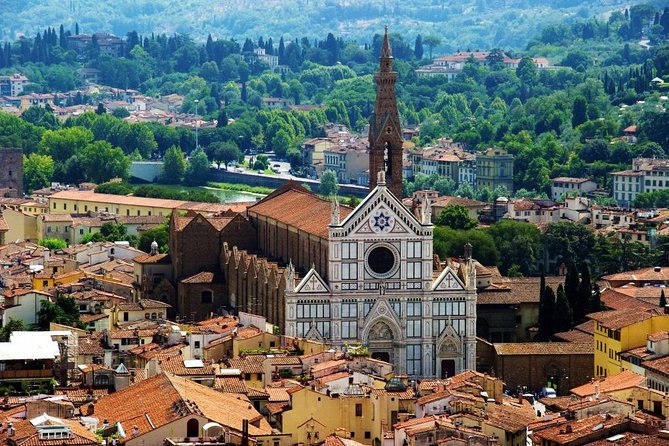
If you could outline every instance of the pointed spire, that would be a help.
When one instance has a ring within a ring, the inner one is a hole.
[[[286,269],[285,276],[286,285],[284,290],[288,292],[293,292],[295,289],[295,269],[292,263],[292,259],[289,259],[289,263]]]
[[[331,213],[331,225],[339,225],[340,223],[340,206],[336,195],[335,195],[332,202]]]
[[[389,27],[385,26],[385,31],[380,57],[383,59],[388,59],[393,58],[391,49],[390,44],[388,32],[388,28]]]
[[[433,224],[432,223],[432,210],[430,202],[429,197],[426,193],[424,199],[422,203],[422,208],[421,217],[422,215],[421,223],[425,225]]]

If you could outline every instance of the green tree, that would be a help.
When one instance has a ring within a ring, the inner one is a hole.
[[[573,312],[566,295],[563,285],[561,283],[558,287],[555,309],[555,332],[562,332],[570,330],[573,326]]]
[[[441,44],[441,38],[437,36],[433,35],[428,35],[423,38],[423,44],[428,46],[429,50],[429,56],[431,60],[433,57],[433,48]]]
[[[28,192],[48,186],[52,181],[55,169],[53,159],[47,155],[41,155],[37,153],[32,153],[29,155],[23,157],[24,177],[24,184]]]
[[[553,289],[549,286],[545,286],[542,293],[540,290],[539,322],[539,330],[537,336],[538,340],[544,341],[548,341],[555,332],[555,316],[556,298]],[[541,281],[545,284],[545,279]]]
[[[574,100],[572,108],[572,127],[575,128],[582,124],[588,120],[587,113],[587,102],[584,96],[577,96]]]
[[[590,270],[588,265],[585,261],[581,263],[581,272],[580,282],[578,290],[578,295],[576,301],[576,305],[574,308],[574,321],[579,322],[583,320],[589,305],[592,299],[592,286]]]
[[[578,259],[586,259],[590,254],[595,244],[595,238],[592,229],[584,225],[568,222],[548,223],[542,235],[542,242],[549,255],[555,258],[559,258],[567,264]]]
[[[478,222],[470,217],[468,211],[464,206],[458,205],[448,205],[441,211],[435,220],[435,224],[448,226],[453,229],[460,230],[467,230],[475,228],[477,226]]]
[[[334,171],[326,170],[321,176],[320,180],[319,193],[324,196],[329,197],[336,195],[339,187],[337,180],[337,177]]]
[[[126,108],[122,107],[116,107],[112,112],[112,116],[121,119],[128,117],[131,114],[129,112]]]
[[[166,222],[154,228],[142,232],[139,238],[138,245],[138,249],[148,253],[151,251],[151,245],[153,241],[157,241],[159,248],[159,252],[166,253],[169,251],[169,224]]]
[[[41,307],[38,313],[38,325],[41,330],[48,330],[50,322],[81,328],[85,328],[79,317],[79,309],[74,298],[60,293],[55,302],[46,300],[41,302]]]
[[[0,342],[9,342],[10,337],[12,332],[17,331],[25,331],[26,328],[22,320],[10,317],[8,322],[0,328]]]
[[[79,153],[83,148],[94,140],[94,136],[90,129],[82,127],[76,126],[58,130],[48,131],[44,132],[38,146],[40,153],[51,156],[56,163],[64,163],[71,157]]]
[[[55,238],[47,238],[39,241],[39,244],[52,251],[67,248],[67,244],[64,240]]]
[[[592,296],[588,306],[588,312],[595,312],[600,311],[604,309],[601,300],[601,292],[597,281],[593,281],[593,285]]]
[[[125,182],[108,182],[96,186],[95,191],[97,193],[109,194],[118,195],[128,195],[133,193],[134,189],[131,185]]]
[[[60,128],[60,122],[54,114],[52,109],[49,107],[31,106],[21,114],[21,118],[27,122],[28,122],[46,129],[53,130]]]
[[[161,182],[171,184],[180,183],[184,177],[187,163],[183,153],[179,147],[173,145],[168,148],[164,157],[161,178]]]
[[[571,261],[567,263],[567,273],[565,279],[564,290],[568,300],[571,308],[574,309],[578,306],[577,305],[580,283],[578,270],[576,266],[575,261]]]
[[[205,151],[201,147],[194,150],[191,154],[187,169],[186,168],[185,180],[188,184],[195,185],[206,184],[209,175],[210,163]]]
[[[225,142],[214,142],[208,146],[207,151],[210,159],[217,163],[219,170],[222,163],[225,167],[227,169],[229,162],[237,161],[243,156],[237,145],[231,141],[227,141]]]
[[[416,38],[414,46],[414,54],[417,60],[422,60],[424,54],[423,41],[423,40],[420,34],[416,37]]]
[[[131,163],[120,148],[114,147],[109,143],[105,141],[96,141],[87,145],[81,152],[79,159],[85,178],[90,181],[97,183],[102,183],[114,178],[127,178],[129,175],[129,170]]]
[[[494,242],[500,253],[500,271],[504,274],[508,274],[509,269],[515,265],[520,268],[520,272],[525,276],[532,275],[536,270],[536,264],[539,259],[539,254],[541,250],[541,233],[536,225],[519,221],[503,219],[487,228],[487,232],[493,237]]]

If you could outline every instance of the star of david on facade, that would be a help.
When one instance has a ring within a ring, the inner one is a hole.
[[[391,227],[392,217],[385,215],[382,210],[379,214],[373,217],[374,221],[373,225],[376,229],[380,231],[384,231]]]

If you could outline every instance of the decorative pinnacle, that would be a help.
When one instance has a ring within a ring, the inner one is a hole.
[[[393,57],[392,55],[392,51],[390,45],[388,32],[388,28],[389,27],[385,26],[384,40],[383,41],[380,57],[388,59]]]

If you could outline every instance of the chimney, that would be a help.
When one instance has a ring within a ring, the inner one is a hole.
[[[565,428],[565,433],[569,434],[573,432],[571,424],[567,424]]]

